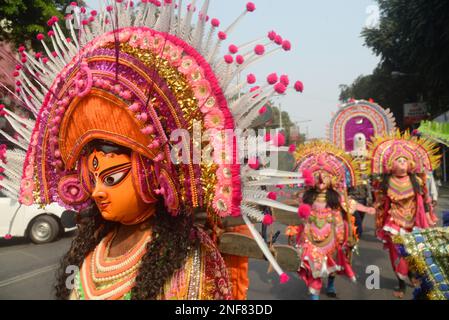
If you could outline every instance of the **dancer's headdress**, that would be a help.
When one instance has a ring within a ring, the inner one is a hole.
[[[306,186],[314,186],[315,182],[315,177],[320,174],[327,176],[331,179],[333,188],[341,191],[347,188],[358,186],[361,182],[361,173],[358,161],[354,159],[343,150],[326,141],[312,141],[299,147],[295,155],[297,160],[296,171],[302,173],[305,179]]]
[[[89,205],[89,178],[85,176],[82,153],[84,145],[94,140],[107,140],[131,149],[141,193],[149,201],[162,192],[167,207],[175,216],[181,208],[202,208],[215,217],[245,216],[262,222],[264,215],[257,205],[278,205],[261,186],[300,183],[300,175],[270,171],[261,171],[239,164],[240,150],[235,135],[227,139],[214,131],[248,129],[259,115],[259,111],[272,96],[285,93],[289,84],[288,76],[269,75],[268,84],[252,88],[244,93],[247,83],[233,83],[234,79],[253,63],[276,51],[292,49],[290,42],[273,32],[268,33],[269,39],[252,42],[238,47],[232,44],[227,55],[219,55],[220,47],[244,15],[255,10],[254,3],[248,3],[242,15],[226,29],[217,33],[220,22],[216,19],[209,20],[207,13],[210,0],[205,0],[200,8],[196,25],[192,26],[197,1],[192,1],[185,11],[181,1],[142,1],[137,11],[132,10],[133,1],[117,0],[99,12],[93,11],[82,23],[78,37],[69,15],[67,19],[71,36],[67,39],[54,16],[48,23],[51,28],[47,37],[38,34],[47,56],[40,53],[32,54],[21,48],[22,59],[15,72],[18,97],[33,116],[26,120],[5,109],[6,117],[21,137],[17,141],[4,133],[18,148],[1,152],[5,169],[5,177],[0,183],[9,196],[19,198],[23,204],[37,203],[42,205],[57,202],[66,207],[79,209]],[[201,151],[208,147],[212,152],[214,161],[203,163]],[[149,171],[159,190],[154,196],[152,185],[142,178]],[[201,135],[213,137],[211,147],[202,142]],[[266,143],[275,152],[280,139]],[[247,84],[254,84],[256,78],[249,74]],[[295,88],[302,92],[302,83],[296,82]],[[178,143],[171,149],[174,137]],[[51,41],[52,50],[47,45]]]
[[[396,123],[393,115],[389,109],[385,109],[372,101],[358,100],[353,100],[340,106],[338,112],[334,114],[328,128],[328,139],[336,146],[348,152],[354,151],[354,138],[357,133],[362,133],[368,142],[375,136],[384,136],[394,132],[396,127]]]
[[[374,175],[390,174],[392,170],[394,161],[401,157],[409,160],[412,165],[409,169],[410,173],[423,174],[434,170],[439,167],[440,161],[439,150],[434,143],[427,139],[413,136],[408,132],[401,134],[398,130],[396,133],[386,136],[376,137],[369,143],[370,165],[370,172]]]

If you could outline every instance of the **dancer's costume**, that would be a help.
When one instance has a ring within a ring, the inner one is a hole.
[[[426,175],[438,166],[439,160],[437,154],[438,150],[432,142],[426,139],[412,136],[408,133],[403,134],[397,133],[389,136],[375,137],[369,146],[370,154],[370,172],[378,179],[373,183],[376,191],[376,202],[377,214],[376,221],[377,235],[384,243],[385,249],[389,250],[391,263],[399,279],[405,281],[409,276],[408,264],[399,254],[392,240],[394,236],[407,234],[416,229],[425,229],[435,225],[437,219],[433,212],[426,184]],[[404,159],[408,162],[408,169],[402,177],[395,173],[395,160]]]
[[[40,35],[45,52],[33,54],[21,48],[21,60],[16,69],[16,97],[32,116],[26,120],[7,110],[6,118],[21,136],[18,141],[1,132],[18,147],[13,150],[2,149],[2,160],[6,175],[0,183],[5,193],[25,205],[38,204],[43,206],[56,202],[69,209],[82,210],[92,205],[91,195],[92,187],[83,150],[89,142],[100,139],[131,149],[133,182],[145,203],[152,203],[162,197],[168,212],[175,216],[184,210],[192,215],[199,211],[206,212],[209,225],[218,226],[223,217],[242,217],[255,239],[283,282],[289,280],[251,223],[264,221],[265,216],[258,206],[281,206],[261,186],[303,183],[300,174],[263,170],[244,164],[246,150],[232,133],[239,129],[249,129],[265,104],[273,95],[285,93],[289,84],[288,77],[269,76],[269,84],[245,89],[256,82],[254,75],[248,75],[248,81],[236,84],[232,81],[249,66],[272,52],[292,49],[290,42],[270,31],[269,39],[240,46],[229,46],[230,53],[224,56],[219,54],[223,42],[244,15],[255,10],[254,4],[248,3],[242,15],[225,30],[217,33],[220,21],[207,17],[209,0],[196,9],[194,0],[186,9],[181,1],[142,1],[137,10],[133,10],[131,1],[117,1],[98,12],[94,11],[82,21],[80,33],[73,27],[71,15],[66,18],[71,36],[67,38],[58,24],[58,18],[54,17],[47,23],[51,28],[47,37]],[[114,235],[108,235],[84,261],[72,297],[83,299],[131,299],[139,262],[151,237],[149,233],[123,260],[109,260],[107,254]],[[202,245],[189,255],[183,268],[168,282],[160,299],[232,299],[228,273],[216,245],[206,233],[197,228],[195,235]],[[277,151],[284,137],[280,135],[259,142],[263,150]],[[199,13],[196,25],[192,25],[195,9]],[[298,82],[294,86],[297,91],[303,91],[302,83]],[[211,155],[209,161],[202,159],[203,154]]]
[[[406,260],[411,271],[417,276],[421,283],[421,286],[415,290],[415,299],[445,300],[449,300],[449,228],[434,228],[422,230],[417,230],[411,233],[396,236],[393,240],[395,244],[399,246],[399,252]],[[433,141],[449,146],[449,127],[447,123],[423,122],[419,129],[419,134]]]
[[[395,132],[396,122],[393,114],[389,109],[385,109],[371,100],[352,100],[340,106],[338,111],[333,115],[330,123],[327,129],[327,137],[334,145],[344,150],[353,157],[361,160],[362,171],[366,172],[366,159],[368,155],[367,144],[374,136],[385,136]],[[350,191],[350,195],[359,202],[365,205],[372,205],[372,192],[370,180],[368,175],[362,174],[362,184]],[[355,215],[358,234],[362,235],[363,227],[364,214],[356,211]]]
[[[299,228],[299,233],[297,239],[297,244],[300,260],[299,276],[304,280],[312,295],[319,295],[322,285],[322,279],[332,276],[336,273],[343,274],[355,282],[356,278],[351,266],[350,257],[352,250],[356,244],[355,231],[352,215],[356,208],[356,202],[347,197],[347,187],[357,186],[360,182],[360,172],[358,163],[343,151],[328,142],[317,141],[300,146],[296,154],[297,164],[297,170],[303,173],[306,182],[311,188],[315,188],[316,178],[331,179],[331,188],[340,193],[341,209],[330,209],[326,204],[315,201],[313,205],[302,204],[299,209],[299,215],[303,222]]]

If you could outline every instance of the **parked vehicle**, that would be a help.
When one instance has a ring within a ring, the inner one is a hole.
[[[61,217],[65,209],[55,203],[42,208],[36,205],[30,206],[21,205],[15,200],[6,197],[0,193],[0,237],[4,238],[13,237],[27,237],[33,242],[37,244],[49,243],[53,241],[59,236],[66,232],[73,230],[64,228],[61,223]]]

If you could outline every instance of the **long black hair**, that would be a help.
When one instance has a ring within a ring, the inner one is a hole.
[[[176,217],[171,216],[164,206],[162,200],[157,205],[156,215],[150,220],[153,236],[153,240],[148,243],[146,253],[142,260],[136,279],[136,284],[132,290],[132,300],[154,300],[162,293],[164,285],[174,274],[178,270],[183,267],[190,250],[198,245],[198,241],[192,236],[193,224],[193,219],[186,214],[181,213]],[[89,215],[93,216],[79,226],[77,235],[73,242],[69,251],[62,259],[57,275],[56,297],[64,300],[70,297],[71,291],[66,284],[68,275],[66,271],[69,266],[81,267],[88,254],[92,252],[105,236],[121,225],[117,223],[106,221],[101,215],[97,207],[93,206]],[[95,149],[107,153],[114,153],[119,154],[130,153],[130,150],[113,144],[100,141],[95,141],[87,146],[87,151]]]
[[[340,198],[340,194],[332,188],[328,188],[326,192],[326,207],[335,210],[344,210],[341,206]],[[316,200],[319,194],[319,190],[315,188],[311,188],[306,191],[303,196],[303,203],[312,206]]]

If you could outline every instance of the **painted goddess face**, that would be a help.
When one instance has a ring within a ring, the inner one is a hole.
[[[142,201],[134,185],[131,172],[132,166],[130,156],[124,154],[118,155],[113,153],[107,154],[100,151],[93,151],[88,158],[88,166],[89,174],[93,188],[92,197],[105,220],[122,223],[126,225],[131,224],[139,218],[143,214],[149,210],[149,205]]]
[[[392,171],[393,175],[400,177],[406,176],[408,174],[409,168],[409,161],[407,158],[403,157],[398,157],[393,163],[393,169]]]

